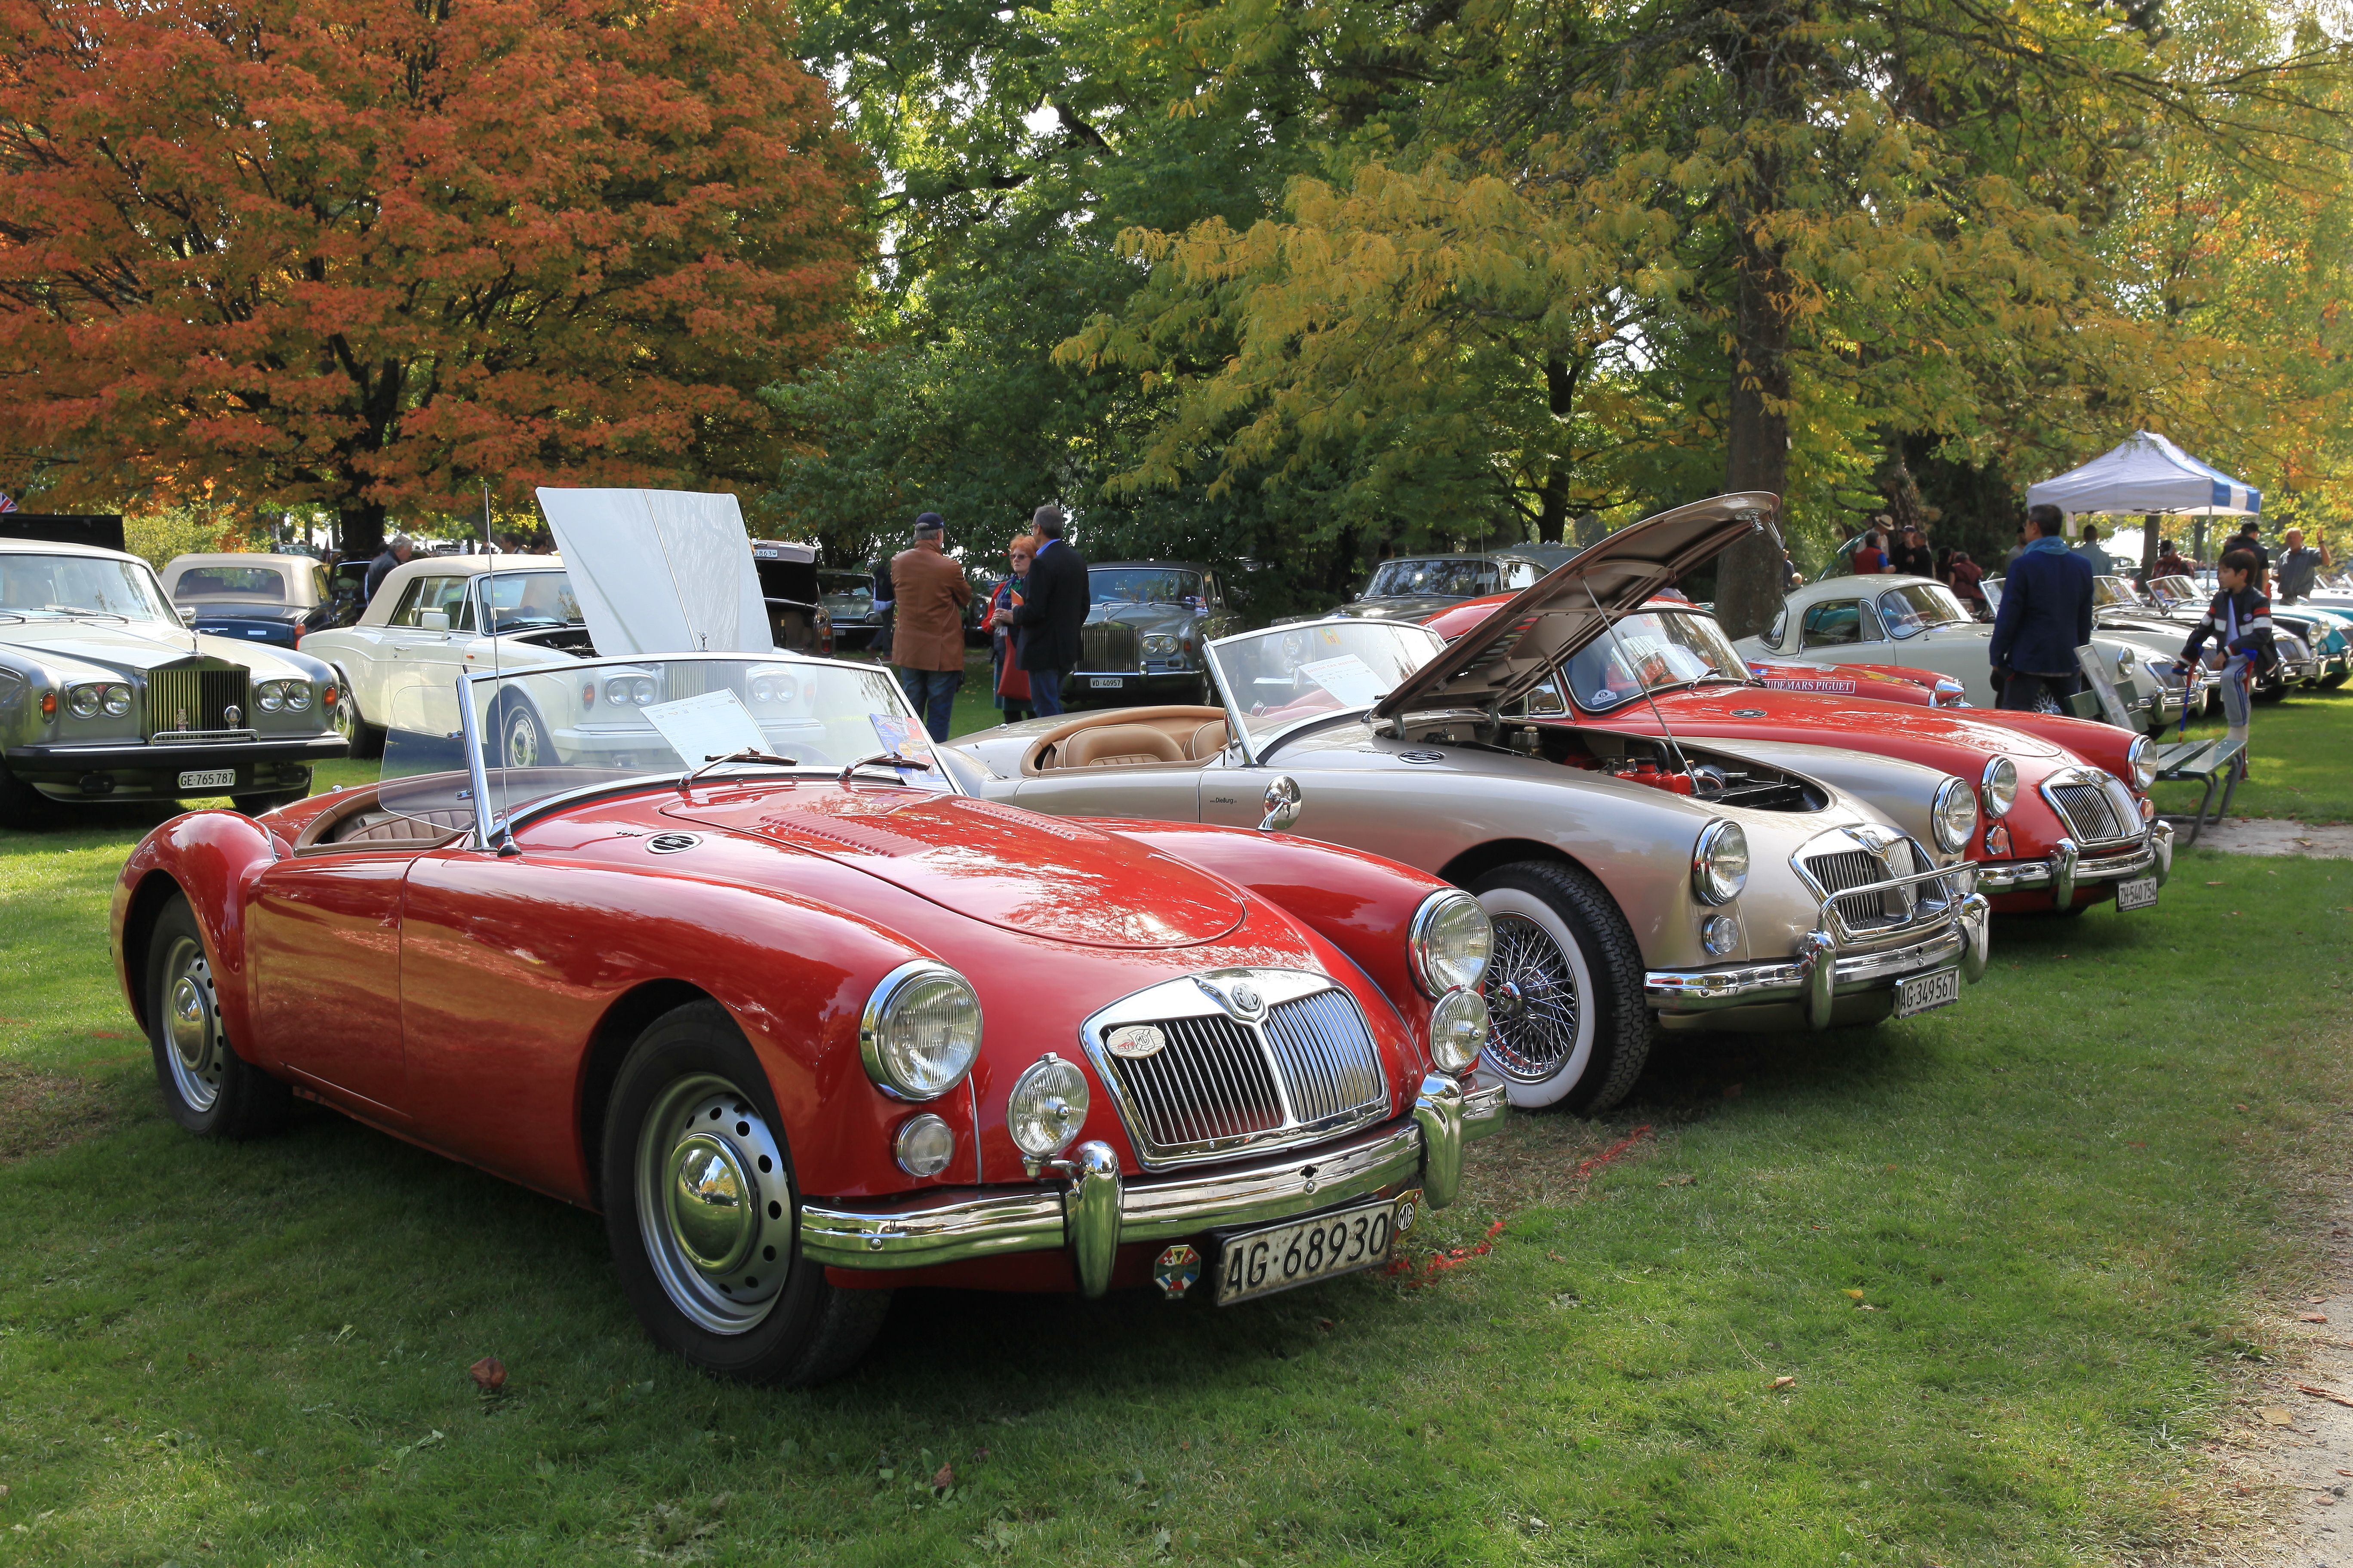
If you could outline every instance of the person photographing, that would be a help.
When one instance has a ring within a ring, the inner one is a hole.
[[[2219,664],[2228,737],[2244,747],[2249,741],[2252,687],[2256,678],[2277,665],[2268,598],[2257,583],[2258,562],[2252,552],[2234,547],[2223,555],[2218,568],[2219,591],[2187,641],[2177,668],[2184,676],[2201,658],[2201,650],[2211,637],[2217,647],[2210,661]],[[2242,749],[2238,761],[2242,777],[2247,761]]]

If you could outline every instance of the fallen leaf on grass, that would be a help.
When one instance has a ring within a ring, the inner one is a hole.
[[[944,1462],[933,1477],[930,1485],[936,1491],[951,1488],[956,1483],[951,1462]]]
[[[2291,1427],[2294,1424],[2294,1415],[2284,1407],[2262,1407],[2256,1413],[2263,1421],[2271,1426],[2282,1427]]]
[[[1860,1301],[1864,1299],[1865,1291],[1859,1289],[1848,1289],[1844,1293],[1852,1300]]]
[[[485,1356],[469,1367],[470,1376],[479,1388],[486,1392],[495,1391],[502,1387],[507,1380],[507,1370],[500,1360],[495,1357]]]
[[[2226,886],[2225,882],[2218,880],[2210,880],[2205,883],[2206,886],[2212,887],[2218,887]]]
[[[133,1037],[118,1032],[100,1031],[90,1031],[90,1037],[100,1039],[116,1040],[127,1039]]]
[[[2353,1407],[2353,1398],[2335,1391],[2313,1385],[2298,1384],[2298,1390],[2309,1396],[2325,1400],[2345,1406]]]
[[[1694,1184],[1695,1175],[1686,1174],[1662,1181],[1657,1184],[1662,1187]]]
[[[1776,1390],[1794,1386],[1798,1380],[1792,1375],[1783,1375],[1775,1378],[1768,1387]]]
[[[2318,1313],[2308,1313],[2300,1315],[2298,1321],[2310,1323],[2323,1324],[2327,1323],[2328,1320],[2326,1315]]]

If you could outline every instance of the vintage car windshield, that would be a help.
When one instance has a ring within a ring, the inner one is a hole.
[[[182,622],[166,606],[151,569],[142,563],[106,558],[62,554],[0,553],[0,611],[20,616],[99,615],[136,622],[164,622],[177,629]]]
[[[231,599],[256,601],[285,602],[289,595],[288,575],[276,566],[208,565],[185,568],[172,584],[172,594],[176,601]]]
[[[1383,563],[1374,574],[1364,594],[1365,598],[1422,596],[1470,598],[1498,593],[1504,587],[1500,563],[1481,558],[1396,559]]]
[[[1689,612],[1656,611],[1629,616],[1616,623],[1614,638],[1605,632],[1570,658],[1567,667],[1568,686],[1577,704],[1589,712],[1605,711],[1650,691],[1718,679],[1746,685],[1751,679],[1746,665],[1712,617]]]
[[[1876,603],[1882,623],[1890,636],[1900,640],[1937,626],[1970,623],[1972,617],[1948,588],[1937,584],[1918,583],[1905,584],[1882,594]]]
[[[1215,679],[1237,723],[1254,739],[1269,737],[1305,719],[1343,710],[1370,708],[1444,647],[1443,639],[1427,627],[1357,620],[1336,620],[1276,627],[1212,642],[1208,650]]]
[[[1090,601],[1095,605],[1202,605],[1205,595],[1201,574],[1177,569],[1114,567],[1090,569]]]
[[[836,620],[864,620],[873,613],[873,581],[870,574],[828,571],[820,574],[823,605]]]
[[[2148,602],[2130,580],[2116,575],[2095,575],[2094,584],[2094,609],[2116,608],[2144,609],[2148,607]]]
[[[2173,575],[2152,578],[2149,584],[2152,596],[2161,607],[2168,608],[2195,602],[2200,595],[2198,584],[2187,576]]]
[[[565,573],[559,571],[520,571],[484,574],[479,580],[483,602],[490,607],[492,630],[500,633],[535,628],[585,625],[583,615]]]
[[[932,744],[888,670],[786,658],[695,657],[599,659],[467,681],[476,733],[483,740],[492,819],[503,818],[554,795],[619,780],[681,775],[713,760],[747,750],[792,760],[789,763],[720,763],[704,776],[788,773],[838,774],[845,765],[887,753],[930,763]],[[455,830],[471,825],[474,805],[455,682],[436,679],[406,685],[390,695],[380,797],[384,808]],[[929,768],[875,766],[857,775],[869,784],[953,787],[944,773]]]

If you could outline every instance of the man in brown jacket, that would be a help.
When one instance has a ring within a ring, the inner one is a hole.
[[[892,558],[891,568],[895,621],[890,658],[913,707],[921,714],[934,741],[948,738],[955,697],[963,680],[965,659],[963,612],[971,596],[971,586],[961,566],[942,551],[943,521],[937,513],[925,512],[915,521],[913,545]]]

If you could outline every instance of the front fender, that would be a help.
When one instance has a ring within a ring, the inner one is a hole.
[[[251,979],[246,943],[246,910],[252,881],[277,858],[270,832],[253,819],[233,812],[214,810],[185,814],[153,829],[133,850],[119,877],[112,899],[110,920],[111,949],[119,984],[142,1028],[149,1025],[143,994],[145,938],[157,910],[174,889],[187,897],[204,937],[219,989],[218,1006],[231,1040],[252,1040]]]
[[[1948,773],[1940,769],[1885,756],[1837,747],[1744,738],[1710,738],[1701,743],[1706,750],[1738,755],[1819,781],[1871,808],[1938,855],[1940,863],[1953,858],[1938,850],[1932,820],[1935,794]]]

